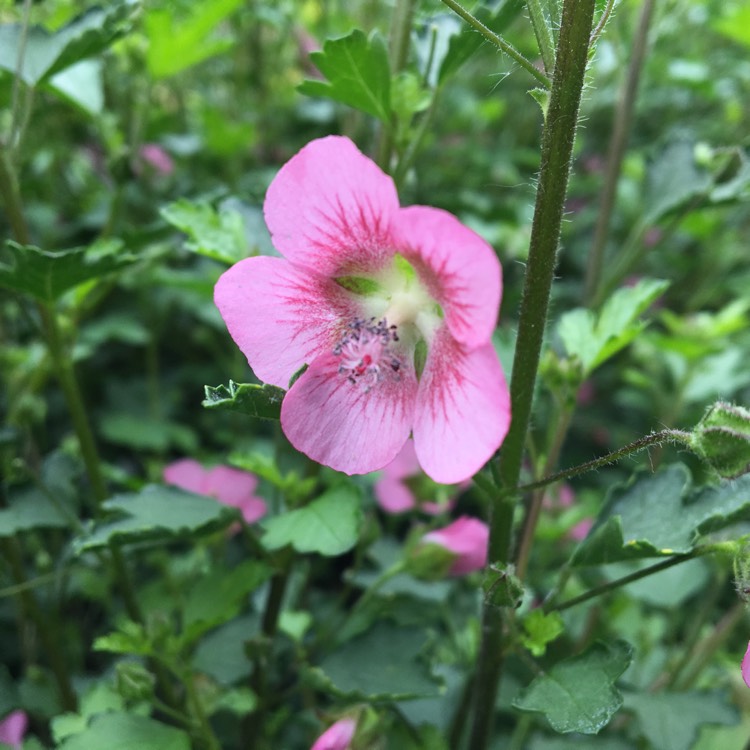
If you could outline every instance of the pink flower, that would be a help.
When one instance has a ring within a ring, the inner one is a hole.
[[[501,293],[501,267],[491,247],[446,211],[420,206],[400,208],[394,182],[345,138],[332,136],[309,143],[282,168],[267,191],[264,212],[275,246],[285,258],[255,257],[242,260],[222,275],[215,288],[215,300],[231,335],[260,379],[284,388],[305,363],[310,366],[293,384],[282,402],[281,426],[293,446],[314,460],[348,474],[368,473],[390,464],[412,433],[417,457],[425,472],[437,482],[455,483],[473,476],[500,446],[509,425],[509,394],[492,341]]]
[[[160,146],[154,143],[144,143],[139,150],[139,155],[141,159],[152,167],[157,172],[164,175],[170,175],[174,170],[174,162],[167,152]]]
[[[375,497],[381,508],[388,513],[395,514],[403,513],[416,507],[427,514],[436,515],[452,508],[455,503],[455,496],[461,489],[465,489],[470,483],[465,481],[455,488],[435,483],[424,475],[418,461],[412,440],[407,440],[403,448],[393,461],[384,468],[383,473],[374,486]],[[435,501],[422,501],[419,497],[434,496]],[[415,491],[415,485],[422,491]]]
[[[583,519],[574,525],[568,530],[567,534],[569,538],[575,541],[581,541],[586,538],[594,522],[594,519],[589,517]]]
[[[21,750],[24,736],[27,728],[28,720],[26,713],[21,710],[16,710],[7,715],[0,723],[0,742],[8,745],[15,750]]]
[[[349,750],[351,742],[354,736],[357,722],[352,718],[346,718],[338,721],[332,725],[321,735],[320,735],[311,748],[311,750]]]
[[[429,532],[423,538],[423,542],[435,544],[442,547],[456,556],[449,570],[449,574],[454,576],[466,574],[475,570],[483,569],[487,562],[487,549],[489,538],[489,527],[480,520],[466,516],[462,516],[446,527]]]
[[[741,665],[742,676],[745,683],[750,688],[750,643],[749,643]]]
[[[253,474],[226,466],[218,466],[208,469],[193,459],[181,459],[165,467],[163,474],[165,482],[195,493],[210,496],[229,506],[240,509],[246,523],[253,523],[265,515],[267,511],[266,502],[253,494],[258,484],[258,479]]]

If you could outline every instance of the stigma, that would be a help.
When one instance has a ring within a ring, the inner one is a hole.
[[[346,378],[349,383],[362,387],[367,392],[386,378],[400,379],[401,361],[394,349],[394,343],[399,341],[397,325],[388,325],[385,318],[379,320],[372,318],[368,320],[357,319],[348,325],[346,332],[339,343],[333,348],[333,353],[340,358],[338,373]]]

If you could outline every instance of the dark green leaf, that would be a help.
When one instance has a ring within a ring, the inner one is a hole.
[[[33,246],[24,246],[8,240],[5,245],[4,254],[0,254],[0,286],[30,295],[41,302],[52,303],[66,291],[86,281],[104,276],[134,262],[136,257],[124,251],[122,243],[116,240],[98,242],[91,246],[59,251],[46,251]]]
[[[242,384],[237,384],[230,380],[228,386],[221,385],[216,387],[204,386],[205,392],[205,397],[202,405],[207,408],[231,410],[257,418],[273,420],[280,420],[281,403],[285,394],[284,389],[272,385]]]
[[[138,493],[118,495],[103,503],[103,511],[118,517],[98,523],[91,534],[74,540],[73,549],[76,554],[106,546],[112,542],[129,543],[174,538],[190,534],[207,533],[225,527],[239,516],[237,510],[221,504],[212,498],[193,494],[175,487],[149,485]]]
[[[696,691],[688,693],[660,693],[626,694],[624,707],[635,712],[644,735],[649,741],[652,747],[661,750],[690,750],[693,746],[701,726],[708,724],[736,724],[739,719],[736,709],[730,705],[727,696],[717,692],[703,692]]]
[[[453,74],[485,43],[489,44],[484,37],[465,24],[461,32],[452,37],[450,41],[448,51],[440,65],[438,79],[440,83]],[[525,7],[525,2],[521,0],[505,0],[497,11],[491,14],[484,8],[479,8],[474,15],[496,34],[501,35],[518,16]]]
[[[182,613],[183,623],[182,641],[186,644],[191,643],[208,630],[231,619],[238,613],[246,596],[269,578],[273,570],[260,561],[246,560],[230,570],[222,567],[214,569],[205,575],[187,592],[184,608]]]
[[[430,677],[427,667],[419,662],[418,655],[425,642],[426,635],[423,630],[411,628],[399,628],[391,624],[381,622],[366,633],[350,641],[325,659],[320,666],[336,692],[371,700],[381,699],[396,700],[437,695],[440,686]]]
[[[127,30],[128,19],[132,11],[132,2],[111,2],[104,8],[92,8],[52,34],[42,27],[32,26],[28,30],[20,78],[31,87],[61,71],[85,59],[99,54]],[[0,67],[14,74],[17,69],[18,53],[23,33],[23,24],[5,24],[0,27]]]
[[[244,643],[258,633],[260,625],[258,616],[252,615],[237,618],[211,632],[198,644],[193,657],[193,668],[210,676],[222,684],[232,684],[247,677],[250,673],[252,665],[245,655]]]
[[[133,714],[109,712],[95,716],[86,730],[69,738],[59,746],[59,750],[101,750],[105,747],[109,750],[190,750],[191,746],[189,736],[181,730],[166,725],[147,717]]]
[[[355,485],[343,484],[329,490],[322,496],[306,506],[262,522],[265,532],[262,542],[267,549],[277,549],[289,544],[300,553],[316,552],[326,556],[334,556],[342,554],[353,548],[357,541],[362,520],[361,498],[359,490]]]
[[[597,643],[581,655],[559,662],[548,673],[538,677],[514,700],[513,705],[523,711],[539,712],[545,715],[554,730],[561,733],[578,732],[585,734],[595,734],[603,728],[622,704],[623,699],[613,684],[631,663],[632,650],[628,644],[618,641],[611,644]]]
[[[326,41],[321,52],[313,52],[309,57],[329,81],[306,80],[298,88],[305,95],[327,97],[368,113],[387,124],[391,124],[391,75],[385,43],[378,34],[373,34],[369,40],[361,30],[356,29],[347,36]]]

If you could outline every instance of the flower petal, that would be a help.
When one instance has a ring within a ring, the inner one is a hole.
[[[22,710],[16,710],[7,715],[0,723],[0,742],[9,746],[15,750],[20,750],[22,746],[23,740],[28,724],[28,718],[26,713]]]
[[[207,471],[205,483],[206,493],[233,507],[239,507],[242,502],[253,495],[258,483],[257,477],[245,471],[228,466],[218,465]]]
[[[284,398],[281,411],[281,423],[283,431],[294,447],[315,461],[348,474],[362,474],[380,469],[393,460],[408,438],[412,423],[417,389],[416,377],[412,369],[402,368],[399,380],[385,379],[367,391],[359,384],[350,383],[338,370],[339,360],[332,352],[325,352],[313,362],[295,383]]]
[[[343,276],[380,268],[393,254],[391,235],[391,221],[399,207],[398,196],[392,179],[386,175],[346,137],[330,136],[309,143],[282,167],[268,189],[264,206],[265,219],[276,248],[290,261],[307,266],[326,276]]]
[[[186,458],[174,462],[165,467],[163,471],[163,475],[164,481],[168,484],[173,485],[197,494],[207,494],[205,487],[205,481],[207,472],[202,465],[195,460]]]
[[[322,351],[333,347],[344,322],[356,318],[356,310],[347,292],[331,280],[305,268],[294,265],[280,258],[254,257],[241,261],[230,268],[220,277],[215,287],[214,298],[230,333],[258,378],[267,383],[286,388],[292,375]]]
[[[447,484],[457,483],[470,477],[482,467],[499,447],[508,430],[510,419],[510,397],[501,366],[491,343],[469,352],[451,337],[444,326],[437,333],[430,349],[419,386],[413,434],[418,459],[424,471],[435,481]]]
[[[430,532],[424,535],[423,542],[437,544],[452,552],[456,557],[451,566],[449,571],[451,575],[462,575],[483,568],[487,562],[489,534],[489,527],[483,522],[477,519],[466,516],[461,516],[448,526]]]
[[[454,338],[469,347],[475,347],[488,342],[496,324],[502,288],[501,266],[492,247],[477,234],[462,224],[451,214],[440,209],[422,206],[411,206],[398,211],[394,232],[396,247],[417,269],[432,296],[444,310],[448,327]]]
[[[374,484],[374,492],[378,505],[386,512],[392,514],[398,514],[403,513],[413,508],[416,504],[414,496],[410,489],[399,479],[386,473]]]
[[[320,735],[310,750],[348,750],[355,733],[357,722],[351,718],[343,718],[331,725],[322,735]]]

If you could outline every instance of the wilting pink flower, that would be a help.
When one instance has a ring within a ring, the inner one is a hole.
[[[423,542],[435,544],[442,547],[456,556],[449,570],[449,575],[462,575],[485,567],[487,560],[487,548],[489,537],[489,527],[480,520],[466,516],[462,516],[446,527],[429,532],[423,537]]]
[[[750,688],[750,643],[749,643],[741,665],[742,676],[745,683]]]
[[[417,507],[427,514],[436,515],[453,507],[457,493],[468,486],[470,482],[463,482],[457,487],[438,485],[424,475],[418,461],[412,440],[408,440],[394,460],[383,469],[383,473],[374,486],[375,498],[382,509],[388,513],[395,514],[403,513]],[[435,500],[423,501],[414,488],[414,484],[429,485],[426,489]]]
[[[8,745],[15,750],[21,750],[24,736],[27,728],[28,720],[26,713],[21,710],[16,710],[7,715],[0,723],[0,742]]]
[[[311,750],[349,750],[351,742],[354,736],[356,728],[356,721],[352,718],[345,718],[336,722],[332,725],[321,735],[320,735],[311,748]]]
[[[473,475],[493,455],[506,434],[510,418],[508,390],[491,340],[501,294],[501,267],[491,247],[449,213],[422,205],[400,208],[394,183],[347,138],[333,136],[310,142],[282,168],[267,191],[264,212],[275,246],[285,258],[255,257],[242,260],[222,275],[215,288],[215,300],[232,336],[258,377],[283,388],[305,363],[310,366],[293,384],[282,403],[281,426],[293,446],[314,460],[349,474],[368,473],[391,463],[412,433],[417,457],[425,472],[437,482],[456,483]]]
[[[227,466],[218,466],[211,468],[205,468],[194,459],[181,459],[165,467],[163,474],[165,482],[195,493],[210,496],[229,506],[239,509],[247,523],[254,523],[266,514],[267,508],[265,501],[253,494],[259,481],[253,474]]]
[[[139,153],[140,158],[160,174],[169,175],[174,171],[174,162],[167,152],[160,146],[154,143],[146,143],[141,146]]]

